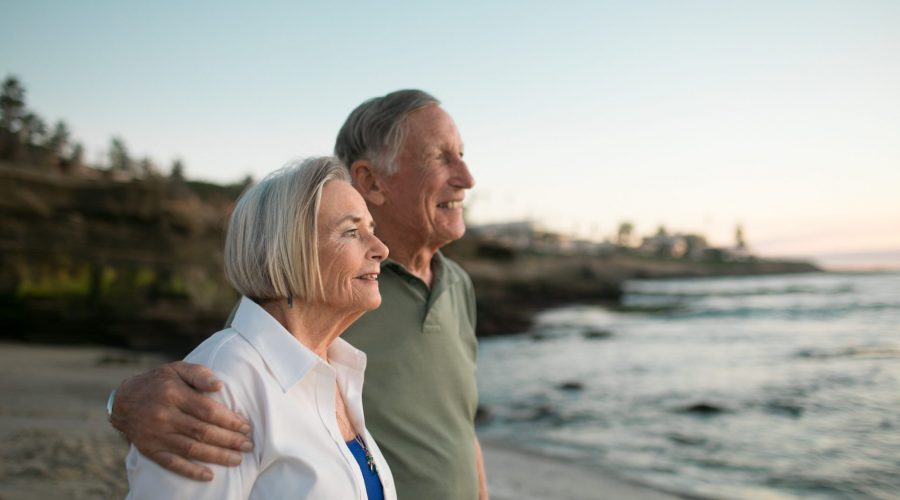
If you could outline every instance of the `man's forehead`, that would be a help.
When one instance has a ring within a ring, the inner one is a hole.
[[[445,148],[462,145],[462,139],[451,116],[439,106],[431,106],[412,112],[406,121],[407,142],[411,139],[418,141],[423,148]]]

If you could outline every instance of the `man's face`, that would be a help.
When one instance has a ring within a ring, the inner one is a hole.
[[[405,139],[395,160],[397,171],[391,176],[382,178],[385,195],[384,212],[393,225],[409,233],[416,241],[424,238],[426,247],[438,248],[462,237],[465,231],[463,216],[463,202],[466,190],[474,187],[474,180],[463,158],[463,147],[460,135],[451,117],[440,106],[432,105],[418,110],[407,116],[405,124]]]

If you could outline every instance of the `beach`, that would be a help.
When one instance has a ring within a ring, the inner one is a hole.
[[[646,500],[662,500],[680,498],[625,481],[608,471],[512,447],[509,444],[481,439],[491,500],[541,500],[550,499],[573,500],[613,499]]]
[[[1,343],[0,348],[0,439],[4,444],[0,461],[0,500],[23,500],[53,498],[88,499],[123,498],[128,491],[123,462],[128,446],[106,422],[105,403],[109,391],[126,377],[166,361],[157,355],[100,347],[76,347]],[[673,498],[618,479],[610,473],[519,450],[505,443],[489,441],[483,445],[491,495],[494,500],[517,499],[553,499],[566,500],[611,498],[652,499]]]

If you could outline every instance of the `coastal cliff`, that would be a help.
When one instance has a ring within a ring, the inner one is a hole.
[[[47,167],[0,162],[0,327],[3,337],[27,341],[110,344],[182,354],[211,333],[221,328],[237,297],[224,278],[222,249],[226,222],[235,201],[245,184],[225,186],[160,177],[122,179],[96,169],[75,176]],[[446,254],[457,261],[471,274],[478,297],[478,335],[527,332],[535,313],[549,307],[575,303],[616,305],[623,294],[622,283],[628,279],[817,271],[816,267],[806,262],[776,262],[757,259],[735,262],[706,262],[652,258],[630,254],[594,255],[555,254],[515,251],[473,235],[446,247]]]
[[[60,175],[52,169],[4,163],[0,165],[0,325],[4,337],[27,341],[86,342],[182,352],[213,331],[220,329],[236,296],[225,281],[222,269],[222,242],[225,222],[240,188],[236,186],[210,188],[164,178],[118,180],[101,175],[83,176]]]

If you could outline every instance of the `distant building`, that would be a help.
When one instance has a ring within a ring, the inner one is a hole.
[[[607,255],[619,252],[632,252],[665,259],[687,259],[697,261],[739,261],[753,258],[745,242],[742,246],[730,247],[711,247],[704,236],[693,233],[679,233],[669,234],[662,226],[655,235],[642,238],[640,245],[636,247],[628,247],[609,241],[599,242],[577,238],[560,233],[545,230],[532,221],[515,221],[471,226],[468,233],[472,236],[489,241],[512,250],[551,254],[574,255]],[[620,236],[617,241],[624,240]]]
[[[470,235],[486,239],[503,244],[515,249],[529,249],[533,247],[538,239],[541,232],[537,229],[535,224],[530,221],[516,221],[512,222],[497,223],[472,226],[468,229]]]
[[[531,221],[516,221],[512,222],[498,223],[471,226],[469,230],[470,235],[497,243],[516,250],[552,254],[563,254],[567,255],[580,254],[594,255],[615,252],[616,246],[608,242],[600,243],[588,240],[578,239],[568,235],[542,229],[539,225]]]
[[[638,251],[645,254],[665,258],[701,260],[705,259],[705,253],[708,247],[705,237],[700,235],[679,233],[675,234],[668,234],[664,230],[660,230],[656,235],[648,237],[644,237]]]

